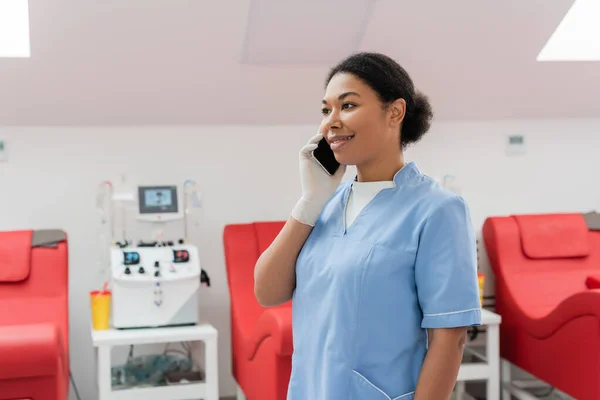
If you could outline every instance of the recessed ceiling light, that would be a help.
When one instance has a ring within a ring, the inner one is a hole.
[[[576,0],[573,4],[538,56],[536,61],[600,61],[600,0]]]
[[[317,1],[295,0],[276,1],[272,0],[251,0],[241,62],[245,64],[264,65],[329,65],[338,61],[351,53],[359,50],[363,35],[377,0],[351,0],[351,7],[345,7],[343,12],[340,12],[340,1]],[[325,38],[323,28],[328,32]]]
[[[30,57],[29,13],[28,10],[28,0],[0,0],[0,57]]]

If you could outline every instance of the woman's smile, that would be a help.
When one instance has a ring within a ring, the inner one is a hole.
[[[353,139],[355,135],[334,135],[328,137],[328,141],[332,150],[334,151],[338,151],[344,147]]]

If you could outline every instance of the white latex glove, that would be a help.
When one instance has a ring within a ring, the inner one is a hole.
[[[341,165],[333,176],[326,173],[323,169],[312,157],[312,151],[316,149],[319,141],[324,137],[319,133],[311,138],[305,146],[300,150],[299,159],[299,167],[302,192],[302,196],[293,209],[291,214],[293,218],[302,223],[307,225],[314,226],[326,204],[337,189],[346,170],[346,165]]]

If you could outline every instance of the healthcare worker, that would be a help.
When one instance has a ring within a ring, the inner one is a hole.
[[[292,371],[288,391],[288,400],[442,400],[450,397],[457,378],[468,326],[480,325],[481,318],[476,269],[476,241],[468,209],[462,198],[446,190],[419,170],[415,162],[405,162],[403,152],[407,145],[417,142],[429,129],[432,112],[428,99],[415,89],[411,79],[403,68],[387,56],[375,53],[359,53],[351,56],[332,69],[326,81],[320,130],[300,152],[301,198],[293,208],[290,218],[272,244],[261,256],[255,268],[255,294],[262,306],[274,306],[292,299],[293,341]],[[322,137],[326,138],[342,167],[332,176],[328,175],[310,156]],[[346,165],[356,165],[356,178],[341,182]]]

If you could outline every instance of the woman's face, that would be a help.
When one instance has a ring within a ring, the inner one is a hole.
[[[320,131],[329,143],[338,161],[346,165],[359,165],[373,163],[384,154],[392,152],[396,154],[400,152],[399,126],[404,114],[403,105],[403,100],[396,101],[392,106],[385,109],[374,90],[360,79],[351,74],[341,73],[335,75],[328,84],[323,101],[322,108],[323,117],[320,127]]]

